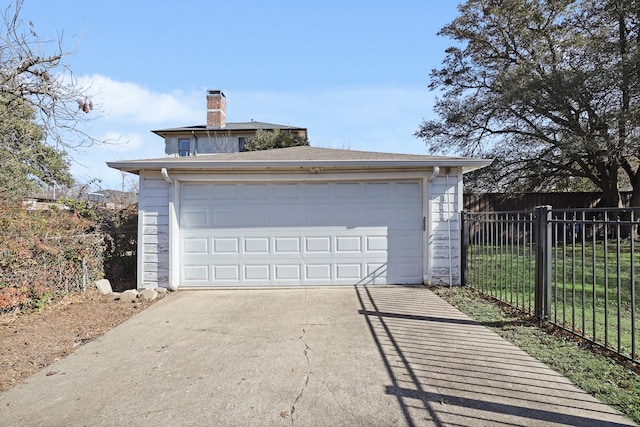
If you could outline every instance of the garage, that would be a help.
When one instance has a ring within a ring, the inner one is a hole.
[[[186,286],[261,286],[284,285],[348,285],[356,283],[422,283],[422,194],[420,181],[345,182],[221,184],[207,183],[183,183],[180,196],[180,229],[181,285]]]
[[[462,207],[463,173],[488,165],[489,161],[481,159],[355,151],[304,146],[260,151],[108,162],[110,167],[139,175],[138,287],[162,287],[174,290],[181,289],[235,287],[382,285],[429,283],[456,284],[460,282],[460,211]]]

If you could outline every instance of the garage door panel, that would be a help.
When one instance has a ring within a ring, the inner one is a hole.
[[[358,197],[358,195],[361,190],[361,185],[358,183],[335,183],[335,199],[344,199],[346,198],[354,200]]]
[[[337,222],[334,218],[334,213],[330,211],[328,212],[324,209],[320,209],[312,205],[308,209],[302,225],[309,227],[326,227],[331,226],[336,224]]]
[[[303,236],[305,243],[305,252],[311,254],[316,254],[314,253],[322,254],[326,254],[331,253],[331,236],[313,237],[308,237]]]
[[[181,218],[181,222],[180,226],[184,229],[189,229],[208,228],[208,213],[205,211],[196,211],[190,210],[183,212]]]
[[[392,190],[392,183],[385,182],[383,183],[367,183],[365,186],[365,192],[368,197],[372,197],[377,199],[381,197],[390,197]]]
[[[256,201],[268,200],[271,196],[270,192],[267,187],[263,184],[246,184],[243,186],[242,199],[250,201]]]
[[[299,212],[299,208],[293,208],[281,207],[274,213],[273,218],[272,225],[278,227],[286,227],[292,224],[299,224],[301,223],[300,219],[302,216],[301,212]]]
[[[353,252],[357,252],[357,253],[361,252],[361,240],[360,236],[339,236],[335,238],[336,242],[336,253],[342,253],[346,252],[348,253]]]
[[[365,284],[387,284],[387,263],[366,263],[366,275],[364,279]]]
[[[217,238],[213,237],[213,254],[238,254],[240,245],[239,244],[238,239],[234,238]]]
[[[419,212],[417,213],[414,208],[410,207],[397,207],[394,211],[394,215],[395,219],[394,226],[400,228],[405,228],[404,226],[415,224],[417,220],[421,220],[421,216]]]
[[[187,282],[193,281],[198,282],[205,281],[209,281],[209,265],[186,265],[182,267],[183,271],[183,280]]]
[[[395,184],[394,192],[394,199],[398,200],[399,199],[406,200],[421,199],[421,185],[417,182],[399,182]]]
[[[210,187],[205,184],[190,184],[182,188],[181,195],[181,199],[184,201],[197,204],[205,204],[209,196],[208,191]],[[197,201],[201,201],[201,203],[196,203]]]
[[[248,238],[244,238],[244,252],[250,254],[264,254],[268,255],[270,253],[269,249],[270,245],[270,239],[267,237],[250,237]]]
[[[244,216],[242,211],[230,210],[214,210],[210,227],[215,228],[230,228],[243,227],[244,223],[243,218]]]
[[[420,182],[378,182],[263,184],[233,184],[218,188],[220,184],[184,183],[180,205],[181,267],[183,284],[187,286],[218,286],[321,285],[325,284],[348,285],[359,283],[420,283],[422,270],[422,203]],[[398,192],[420,196],[416,200],[398,196]],[[207,194],[206,200],[198,195]]]
[[[241,195],[243,188],[245,187],[237,184],[217,184],[213,189],[211,196],[217,200],[235,200]],[[212,188],[211,186],[207,186],[208,189]]]
[[[318,200],[325,200],[329,199],[331,194],[329,189],[331,188],[329,183],[314,183],[310,184],[305,184],[304,189],[301,196],[305,201],[310,202],[317,203]]]
[[[336,279],[339,280],[349,279],[352,280],[359,280],[362,276],[362,265],[359,263],[345,263],[338,262],[336,265]]]
[[[239,270],[240,270],[238,265],[214,265],[213,267],[214,275],[214,279],[223,281],[225,280],[236,281],[240,280]]]
[[[273,188],[273,192],[272,197],[278,200],[284,200],[297,199],[299,196],[299,191],[300,187],[299,184],[275,184]]]
[[[190,255],[197,254],[208,254],[209,252],[208,248],[209,248],[208,242],[208,238],[184,238],[183,241],[183,252]]]
[[[261,211],[257,206],[247,208],[243,213],[244,217],[244,227],[248,228],[249,227],[257,228],[264,227],[268,227],[272,225],[270,221],[270,216]]]
[[[271,271],[271,266],[267,264],[257,265],[248,265],[244,264],[244,279],[250,281],[255,280],[264,282],[268,282],[271,280],[270,269]]]
[[[298,264],[274,264],[274,276],[275,280],[297,281],[301,281],[301,266]]]
[[[399,277],[410,278],[420,274],[421,269],[414,263],[406,262],[400,262],[402,261],[394,263],[395,269],[396,267],[395,275]]]
[[[304,279],[309,280],[331,281],[331,263],[326,263],[324,264],[305,264],[305,275]]]
[[[278,254],[279,253],[296,253],[296,254],[300,253],[300,241],[298,237],[274,237],[274,253]]]
[[[420,253],[421,251],[422,242],[414,236],[394,236],[390,238],[388,243],[389,247],[388,252],[392,254],[395,257],[416,257],[416,253]]]
[[[365,236],[366,244],[366,252],[379,252],[386,253],[388,248],[387,241],[387,236]]]

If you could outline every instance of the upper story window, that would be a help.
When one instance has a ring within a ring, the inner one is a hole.
[[[179,142],[179,156],[189,156],[190,154],[190,140],[188,139],[180,139]]]
[[[238,140],[238,151],[242,152],[247,151],[246,146],[247,138],[245,137],[239,137]]]

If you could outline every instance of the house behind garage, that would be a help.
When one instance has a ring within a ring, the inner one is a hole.
[[[490,161],[478,159],[355,151],[304,146],[253,152],[241,152],[242,145],[224,142],[226,148],[207,155],[194,149],[195,138],[190,140],[189,153],[182,153],[177,133],[177,129],[172,131],[155,131],[164,137],[168,156],[156,159],[109,162],[110,167],[139,174],[138,287],[188,288],[440,283],[457,285],[460,280],[460,250],[459,213],[462,206],[463,173],[488,165]],[[212,109],[208,91],[208,115],[211,120]],[[306,129],[292,127],[291,131],[303,132],[306,139]],[[204,128],[221,129],[208,123]],[[178,156],[169,148],[178,147]]]
[[[226,122],[226,97],[223,91],[218,89],[207,90],[206,100],[207,104],[207,124],[155,130],[152,132],[165,139],[165,156],[178,156],[183,157],[206,154],[214,154],[246,151],[245,146],[248,139],[256,134],[258,130],[289,132],[297,138],[304,140],[308,140],[307,129],[302,127],[262,122],[253,120],[242,122]]]

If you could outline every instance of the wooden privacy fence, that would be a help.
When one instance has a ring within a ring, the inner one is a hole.
[[[566,192],[560,193],[557,192],[553,193],[528,193],[513,195],[506,195],[503,193],[465,193],[463,196],[463,202],[464,210],[468,212],[495,212],[518,211],[533,211],[535,207],[547,205],[552,206],[556,209],[587,208],[593,208],[598,207],[602,194],[601,192]],[[631,196],[631,192],[621,192],[621,197],[623,206],[628,207]]]

